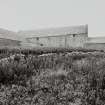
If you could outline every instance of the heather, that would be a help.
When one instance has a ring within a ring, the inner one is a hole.
[[[104,105],[105,103],[105,53],[101,51],[89,50],[63,50],[63,51],[59,49],[59,50],[48,51],[44,50],[43,52],[38,50],[39,51],[36,55],[36,53],[31,53],[25,54],[27,53],[22,54],[18,53],[9,55],[8,56],[2,55],[4,56],[0,61],[0,104],[3,105]]]

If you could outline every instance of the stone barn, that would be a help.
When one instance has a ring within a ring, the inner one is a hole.
[[[79,25],[81,26],[65,27],[56,28],[44,29],[36,30],[26,31],[22,31],[18,32],[18,34],[24,36],[25,38],[25,39],[22,43],[23,46],[27,45],[25,46],[40,47],[84,47],[84,43],[87,41],[88,35],[88,26],[86,25]]]

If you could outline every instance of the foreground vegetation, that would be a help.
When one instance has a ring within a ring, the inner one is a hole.
[[[12,55],[8,57],[7,56],[0,60],[0,104],[3,105],[105,105],[105,54],[104,52],[96,51],[78,51],[76,50],[71,52],[69,51],[62,52],[56,53],[56,52],[44,54],[40,55],[41,54],[28,55],[18,54]]]

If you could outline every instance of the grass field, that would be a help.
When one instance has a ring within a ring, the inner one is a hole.
[[[7,56],[5,53],[0,61],[0,104],[3,105],[105,105],[105,53],[101,51],[89,50],[84,49],[78,50],[60,50],[55,51],[54,49],[53,53],[51,50],[44,51],[42,51],[47,53],[39,53],[38,51],[38,54],[31,53],[28,55],[22,54],[18,54]]]

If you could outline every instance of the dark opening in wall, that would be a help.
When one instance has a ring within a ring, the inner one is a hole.
[[[40,44],[40,46],[43,46],[43,44]]]
[[[39,37],[35,38],[38,40],[39,40]]]
[[[73,34],[73,37],[75,37],[75,34]]]

